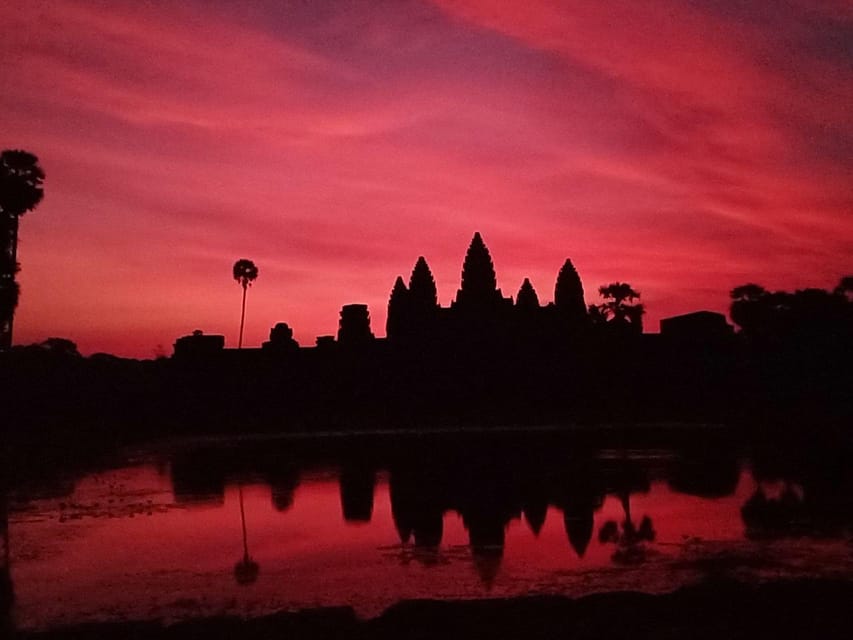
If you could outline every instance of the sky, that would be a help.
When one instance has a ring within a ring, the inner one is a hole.
[[[853,266],[853,0],[611,0],[527,0],[522,3],[479,0],[320,0],[52,1],[0,2],[0,148],[23,148],[38,155],[46,176],[43,204],[20,220],[21,299],[15,321],[15,342],[25,344],[56,336],[71,338],[85,354],[102,351],[143,358],[171,354],[173,340],[198,328],[237,344],[241,290],[230,274],[235,259],[252,258],[261,273],[249,292],[244,345],[260,345],[275,322],[288,322],[301,345],[335,332],[342,304],[368,303],[375,335],[383,336],[388,296],[397,274],[407,278],[418,256],[425,256],[436,278],[441,305],[455,298],[466,248],[475,230],[481,233],[492,254],[503,295],[514,295],[528,276],[543,302],[552,301],[557,271],[571,257],[583,280],[587,303],[596,303],[600,285],[626,280],[643,294],[646,331],[657,331],[660,318],[701,309],[727,312],[729,289],[751,281],[773,289],[834,286]]]

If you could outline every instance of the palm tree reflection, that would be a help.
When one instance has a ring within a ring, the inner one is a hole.
[[[241,522],[242,528],[243,552],[243,557],[234,565],[234,576],[238,585],[248,585],[253,583],[257,580],[259,572],[259,566],[249,555],[247,540],[247,534],[242,485],[238,485]]]
[[[646,548],[643,542],[652,542],[655,538],[655,533],[650,516],[643,516],[638,528],[633,523],[630,510],[630,495],[628,491],[622,491],[619,495],[625,516],[624,520],[621,524],[621,532],[619,525],[614,520],[606,521],[599,531],[599,542],[604,543],[612,543],[618,545],[611,559],[618,564],[641,564],[646,558]]]
[[[7,493],[5,487],[5,482],[0,477],[0,544],[2,544],[2,556],[0,556],[0,637],[12,636],[12,629],[11,610],[14,600],[14,592],[10,570],[10,558]]]

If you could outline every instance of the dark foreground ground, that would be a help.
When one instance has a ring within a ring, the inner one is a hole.
[[[362,621],[348,608],[330,608],[280,614],[247,620],[229,617],[188,621],[166,626],[153,622],[86,625],[49,632],[33,633],[19,632],[15,637],[31,640],[110,639],[148,640],[196,638],[231,639],[303,638],[310,640],[324,638],[358,639],[497,638],[628,638],[635,640],[642,638],[853,638],[853,582],[817,581],[772,582],[755,587],[733,582],[711,581],[663,595],[635,593],[607,593],[572,599],[554,595],[503,600],[442,601],[410,601],[397,604],[375,619]]]

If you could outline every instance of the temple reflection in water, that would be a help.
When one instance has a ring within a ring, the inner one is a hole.
[[[612,545],[612,560],[617,563],[641,563],[644,545],[655,540],[656,514],[632,511],[632,499],[649,493],[652,482],[665,482],[670,492],[711,500],[732,496],[744,474],[744,462],[735,449],[723,443],[710,446],[657,451],[529,448],[491,443],[475,454],[462,446],[407,454],[357,451],[335,452],[301,463],[263,447],[239,457],[212,449],[200,449],[175,456],[170,465],[172,488],[177,504],[223,505],[226,486],[238,478],[251,478],[269,485],[275,510],[285,513],[293,504],[301,473],[330,468],[339,488],[341,521],[354,526],[372,522],[378,478],[386,480],[391,516],[399,543],[418,551],[416,558],[429,565],[442,546],[446,516],[454,512],[461,518],[471,556],[484,583],[493,582],[503,556],[506,532],[512,520],[522,521],[536,539],[551,512],[560,514],[568,550],[581,560],[595,539],[600,545]],[[850,486],[849,474],[824,467],[787,469],[760,462],[750,465],[756,487],[727,525],[753,538],[823,532],[839,535],[850,527],[849,499],[841,498],[839,487]],[[619,505],[620,512],[596,526],[596,517],[609,496]]]
[[[56,619],[88,620],[90,615],[144,617],[154,607],[180,618],[181,593],[210,614],[228,608],[243,615],[289,607],[347,604],[374,614],[400,599],[521,595],[533,591],[576,594],[625,588],[655,592],[675,589],[706,574],[731,569],[739,572],[832,575],[853,571],[846,542],[853,530],[851,466],[838,456],[819,456],[796,463],[755,452],[747,455],[723,432],[678,446],[636,449],[629,446],[594,446],[580,438],[542,431],[536,434],[452,433],[269,439],[184,444],[120,459],[59,470],[38,486],[16,486],[3,493],[0,512],[5,549],[2,570],[4,625],[11,617],[24,627]]]

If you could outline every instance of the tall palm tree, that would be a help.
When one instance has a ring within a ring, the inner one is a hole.
[[[251,260],[245,259],[238,259],[233,266],[233,277],[241,286],[243,291],[242,298],[242,306],[238,345],[238,349],[242,347],[243,333],[245,317],[246,301],[246,297],[247,289],[258,276],[259,271],[257,267]]]
[[[43,198],[43,190],[42,185],[45,175],[38,163],[38,158],[29,152],[18,150],[4,150],[0,155],[0,350],[11,347],[13,318],[18,299],[18,288],[15,277],[19,267],[17,260],[17,243],[19,218],[36,207]]]

